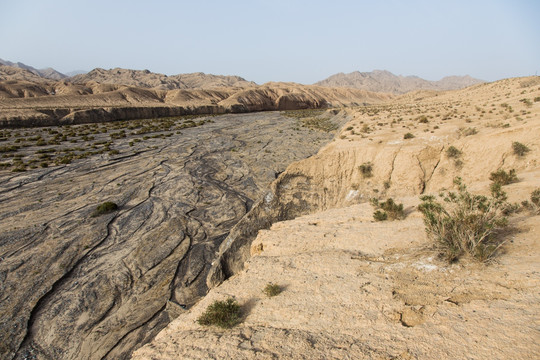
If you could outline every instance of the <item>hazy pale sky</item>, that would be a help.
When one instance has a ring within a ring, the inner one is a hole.
[[[490,81],[508,77],[533,75],[540,70],[540,0],[506,0],[388,1],[248,0],[150,1],[128,0],[0,0],[0,58],[15,62],[19,61],[37,68],[52,67],[62,72],[120,67],[134,69],[144,69],[167,74],[198,72],[240,76],[258,83],[270,81],[291,81],[309,84],[339,72],[366,71],[385,69],[400,75],[415,75],[434,81],[448,75],[468,75]]]

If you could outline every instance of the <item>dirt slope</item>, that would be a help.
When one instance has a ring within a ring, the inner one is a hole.
[[[345,110],[342,115],[349,120],[338,137],[315,156],[293,164],[273,183],[271,189],[233,229],[220,247],[221,258],[215,262],[206,282],[213,288],[202,301],[177,319],[152,342],[134,353],[133,359],[163,359],[177,357],[196,359],[219,358],[257,359],[295,358],[302,359],[354,358],[409,359],[470,358],[475,359],[537,358],[540,354],[538,325],[540,272],[539,216],[525,210],[510,219],[514,229],[505,248],[506,253],[487,266],[464,260],[452,266],[442,262],[426,237],[421,216],[416,207],[419,195],[451,188],[454,176],[461,176],[473,192],[488,193],[490,173],[499,169],[517,171],[519,182],[503,187],[512,202],[522,202],[540,185],[540,100],[540,81],[538,77],[505,80],[444,93],[418,93],[387,105]],[[231,331],[202,327],[194,322],[211,302],[228,296],[236,297],[244,309],[243,322]],[[407,217],[404,221],[373,223],[371,206],[364,203],[371,197],[385,198],[390,196],[405,202]],[[267,281],[283,286],[283,293],[274,298],[265,298],[261,292]],[[531,149],[525,156],[517,156],[512,149],[512,143],[518,141]],[[363,177],[359,166],[371,162],[373,170],[372,177]],[[463,152],[458,159],[448,157],[446,151],[451,145]],[[406,133],[414,134],[414,138],[404,139]],[[296,218],[283,224],[274,222]]]

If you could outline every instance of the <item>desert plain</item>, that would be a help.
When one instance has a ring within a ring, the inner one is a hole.
[[[540,77],[527,77],[480,84],[457,90],[423,90],[398,94],[376,93],[364,90],[290,84],[252,85],[236,78],[221,79],[209,89],[194,88],[176,89],[135,84],[107,85],[98,82],[68,83],[11,79],[1,84],[0,234],[0,357],[8,359],[203,359],[214,358],[261,359],[293,358],[304,359],[424,359],[428,358],[531,359],[540,357],[539,287],[540,283],[539,243],[540,215],[529,197],[540,185]],[[504,245],[488,263],[465,257],[449,264],[426,232],[422,214],[418,211],[419,196],[455,189],[454,178],[460,176],[471,192],[488,195],[493,171],[515,171],[518,180],[502,187],[514,209],[508,216],[509,229],[499,234]],[[196,320],[213,301],[234,297],[242,308],[242,321],[231,329],[201,326]],[[404,219],[378,222],[373,217],[372,199],[391,199],[404,204]],[[261,292],[267,283],[279,284],[282,293],[270,298]],[[99,204],[114,202],[119,208],[103,214],[95,212]],[[518,155],[513,143],[523,144],[528,150]]]

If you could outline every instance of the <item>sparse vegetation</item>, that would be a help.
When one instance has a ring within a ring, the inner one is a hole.
[[[216,301],[209,306],[206,310],[197,320],[200,325],[209,326],[217,326],[223,328],[232,328],[240,322],[240,306],[235,299],[229,298],[224,301]]]
[[[92,212],[92,217],[96,217],[99,216],[116,211],[118,209],[118,205],[117,204],[113,202],[107,201],[97,206],[93,213]]]
[[[470,128],[460,128],[458,131],[461,136],[469,136],[474,135],[478,133],[478,130],[475,128],[474,128],[468,127]]]
[[[532,101],[529,99],[523,98],[525,99],[520,99],[520,102],[524,103],[527,107],[533,106],[532,105]]]
[[[427,123],[429,122],[427,117],[424,115],[421,116],[417,118],[418,122],[423,123]]]
[[[371,204],[377,209],[374,213],[373,216],[376,221],[393,220],[397,220],[402,219],[405,217],[403,209],[403,204],[398,204],[391,198],[389,198],[385,201],[381,202],[377,199],[372,199]]]
[[[504,243],[495,236],[499,231],[507,226],[507,220],[503,213],[506,203],[506,194],[501,191],[500,185],[492,187],[492,192],[490,197],[469,193],[459,177],[453,181],[459,187],[457,192],[450,191],[442,195],[443,203],[437,201],[433,195],[426,195],[421,197],[422,203],[419,207],[424,216],[424,221],[428,235],[438,244],[442,256],[450,262],[456,261],[464,255],[469,255],[480,261],[487,261],[493,257]]]
[[[403,138],[406,139],[411,139],[415,137],[412,133],[409,132],[405,134]]]
[[[527,208],[533,212],[537,214],[540,214],[540,188],[536,188],[538,189],[533,190],[530,196],[530,202],[526,200],[522,202],[523,207]]]
[[[498,184],[502,186],[517,182],[518,180],[515,169],[512,169],[507,172],[502,169],[500,169],[495,172],[492,172],[489,179],[493,181],[494,184]]]
[[[530,198],[532,203],[538,207],[540,208],[540,188],[537,188],[539,189],[535,189],[531,194],[531,196]]]
[[[370,162],[366,162],[359,166],[359,169],[361,173],[363,178],[369,178],[373,176],[373,164]]]
[[[525,156],[530,150],[527,146],[519,142],[513,142],[512,145],[513,153],[520,157],[521,157]]]
[[[68,125],[44,128],[29,128],[22,132],[12,132],[5,130],[0,130],[0,141],[4,142],[0,148],[0,156],[5,158],[15,154],[23,158],[29,169],[38,168],[40,162],[48,164],[46,166],[68,164],[77,159],[83,159],[91,156],[108,153],[112,155],[119,154],[124,144],[132,147],[140,141],[173,136],[175,129],[177,134],[182,134],[177,129],[200,126],[213,120],[206,120],[194,121],[198,116],[185,116],[168,118],[119,121],[97,124]],[[138,133],[151,135],[143,138],[133,138]],[[72,148],[67,145],[72,143],[80,145]],[[14,168],[16,164],[9,164],[9,167]],[[19,172],[23,167],[17,167]],[[50,156],[42,157],[45,153]],[[1,166],[0,170],[8,167]],[[47,147],[39,149],[34,147]]]
[[[280,286],[276,284],[269,282],[265,287],[263,290],[263,292],[266,296],[271,297],[279,295],[281,292],[282,291]]]
[[[462,152],[460,150],[453,146],[450,146],[446,151],[446,153],[447,157],[456,159],[460,157],[462,154]]]

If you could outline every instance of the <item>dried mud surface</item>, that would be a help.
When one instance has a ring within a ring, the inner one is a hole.
[[[64,165],[29,170],[18,173],[0,169],[0,357],[4,359],[126,359],[132,350],[144,344],[172,320],[191,306],[207,292],[206,276],[218,247],[233,225],[240,220],[268,185],[291,162],[312,155],[334,134],[300,127],[297,119],[284,117],[279,113],[255,113],[219,116],[201,126],[185,129],[181,133],[128,145],[133,137],[118,140],[114,145],[121,153],[102,153]],[[97,217],[91,216],[97,205],[111,200],[119,205],[120,210]]]

